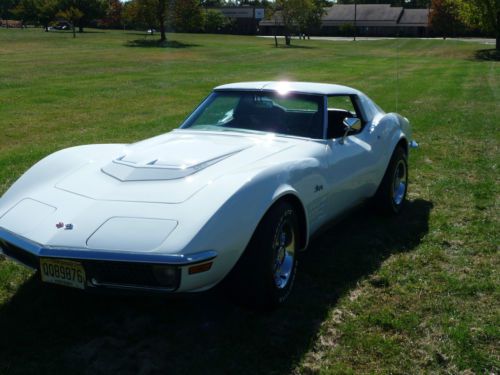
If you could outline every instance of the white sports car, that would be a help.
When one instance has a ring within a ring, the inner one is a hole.
[[[386,114],[361,91],[340,85],[296,82],[249,82],[218,86],[178,129],[134,144],[108,144],[79,146],[53,153],[33,166],[0,198],[0,248],[6,256],[39,271],[42,281],[82,289],[115,288],[139,291],[194,292],[206,290],[227,279],[230,290],[247,302],[265,307],[275,306],[285,301],[291,291],[297,268],[297,252],[306,248],[310,237],[324,224],[369,197],[385,212],[399,213],[403,205],[407,190],[409,149],[415,145],[408,120],[395,113]]]

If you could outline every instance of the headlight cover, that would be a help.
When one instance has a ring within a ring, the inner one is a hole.
[[[109,219],[96,230],[87,240],[87,246],[92,249],[124,251],[135,251],[139,252],[152,251],[161,245],[177,226],[178,222],[174,220],[150,218],[122,217],[114,217]]]

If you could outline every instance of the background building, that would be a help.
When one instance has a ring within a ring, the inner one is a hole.
[[[362,36],[425,36],[429,34],[429,9],[405,9],[402,7],[393,7],[389,4],[361,4],[357,5],[349,4],[339,4],[325,9],[325,13],[322,17],[321,22],[321,27],[318,31],[318,35],[344,36],[353,34],[356,27],[356,34]],[[273,35],[276,31],[280,35],[283,30],[283,24],[278,13],[274,17],[261,21],[259,25],[261,34]]]
[[[211,8],[222,13],[226,17],[231,20],[232,25],[231,32],[235,34],[256,34],[260,21],[264,18],[265,12],[264,8],[246,7],[224,7],[220,8]]]

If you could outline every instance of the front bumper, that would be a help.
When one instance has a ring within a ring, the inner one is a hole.
[[[181,280],[181,268],[213,260],[217,257],[217,252],[211,250],[190,254],[169,254],[122,252],[102,250],[92,250],[81,248],[68,248],[42,245],[14,233],[0,226],[0,253],[33,269],[40,270],[40,258],[47,258],[71,260],[80,262],[86,271],[86,287],[93,288],[110,288],[143,291],[173,292],[179,287]],[[170,266],[176,269],[174,281],[168,286],[162,285],[155,276],[152,268],[157,266]]]

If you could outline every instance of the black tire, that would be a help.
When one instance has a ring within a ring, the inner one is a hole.
[[[300,234],[297,215],[291,204],[285,201],[280,201],[271,207],[259,224],[242,256],[232,271],[228,279],[229,290],[232,296],[237,302],[249,307],[261,310],[267,310],[275,308],[283,304],[289,296],[293,286],[297,269],[297,254]]]
[[[394,151],[385,174],[377,191],[374,197],[374,202],[377,208],[382,212],[386,214],[396,214],[400,213],[405,203],[408,185],[408,166],[406,153],[402,147],[398,146]]]

